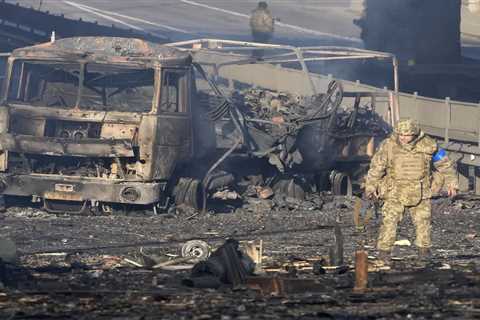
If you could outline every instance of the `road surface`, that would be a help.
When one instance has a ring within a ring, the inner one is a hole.
[[[23,0],[9,2],[18,2],[24,6],[30,6],[58,14],[62,13],[69,18],[96,21],[103,24],[115,24],[116,26],[130,28],[147,32],[165,34],[173,40],[182,40],[206,37],[243,40],[251,40],[248,20],[250,13],[256,6],[258,0],[244,0],[240,1],[226,0],[119,0],[113,1],[91,0]],[[293,1],[277,0],[268,1],[271,11],[277,20],[274,42],[298,45],[345,45],[358,47],[362,45],[359,36],[360,30],[353,24],[353,20],[359,16],[359,12],[352,9],[351,2],[356,0],[297,0]]]

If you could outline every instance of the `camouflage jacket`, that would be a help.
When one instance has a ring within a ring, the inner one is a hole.
[[[271,14],[269,10],[261,9],[256,8],[258,9],[253,10],[250,19],[250,26],[252,31],[254,32],[273,33],[274,29],[274,19]]]
[[[432,180],[441,181],[447,185],[458,189],[458,183],[456,171],[453,164],[448,158],[444,150],[438,148],[436,142],[431,138],[422,133],[415,140],[406,145],[401,145],[398,141],[396,135],[392,135],[382,143],[377,152],[372,159],[366,181],[365,188],[367,193],[377,191],[381,198],[389,199],[393,198],[398,199],[404,206],[412,206],[416,205],[423,199],[429,199],[432,194]],[[433,174],[442,176],[434,179]]]

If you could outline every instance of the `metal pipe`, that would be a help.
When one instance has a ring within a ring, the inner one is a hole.
[[[323,61],[342,60],[346,60],[365,59],[369,59],[373,57],[371,56],[365,55],[367,56],[354,56],[340,57],[342,56],[336,57],[325,57],[305,58],[302,60],[306,61],[310,61],[308,62],[315,61]],[[257,62],[259,63],[269,63],[273,64],[282,63],[295,62],[298,60],[293,59],[290,59],[286,60],[267,60]]]
[[[317,92],[313,81],[311,77],[307,66],[304,60],[302,52],[300,48],[296,48],[295,51],[297,55],[298,60],[301,66],[303,71],[309,82],[311,89],[313,95],[317,95]]]
[[[199,44],[205,43],[209,44],[214,43],[225,44],[229,45],[252,46],[267,48],[278,49],[287,49],[294,50],[297,48],[289,45],[268,44],[253,42],[244,41],[226,40],[220,39],[202,38],[198,39],[176,42],[165,44],[165,46],[181,46]],[[351,47],[331,46],[309,46],[305,47],[301,47],[302,51],[319,49],[328,50],[340,50],[344,51],[347,50],[353,52],[357,52],[365,54],[370,54],[377,55],[383,57],[392,57],[391,54],[382,52]],[[228,48],[218,48],[224,50],[232,49],[227,47]]]
[[[239,41],[230,40],[212,39],[197,39],[193,40],[183,41],[165,44],[165,46],[181,46],[206,43],[208,44],[215,43],[227,44],[247,46],[269,47],[272,48],[283,48],[294,49],[294,47],[286,45],[280,45],[260,43],[253,42]]]
[[[357,55],[368,55],[372,57],[381,58],[389,58],[393,57],[391,55],[379,54],[366,51],[351,51],[348,47],[346,51],[344,47],[343,50],[334,51],[336,50],[328,50],[322,47],[318,47],[315,49],[306,49],[302,47],[300,48],[306,53],[324,54],[337,55],[348,55],[352,56]]]
[[[397,121],[401,120],[400,119],[399,94],[399,79],[398,66],[399,68],[398,60],[395,55],[394,57],[393,55],[392,60],[394,72],[394,93],[395,91],[394,98],[394,104],[395,112],[397,116]]]

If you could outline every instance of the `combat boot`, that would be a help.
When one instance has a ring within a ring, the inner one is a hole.
[[[429,261],[431,257],[431,253],[430,248],[425,247],[421,247],[419,248],[418,249],[418,257],[419,261],[426,262],[428,262]]]
[[[380,250],[378,256],[378,260],[380,260],[383,264],[387,266],[391,264],[391,252],[389,251],[384,250]]]

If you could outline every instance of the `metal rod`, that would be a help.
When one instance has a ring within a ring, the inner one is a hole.
[[[446,109],[445,116],[446,114],[445,132],[444,141],[445,143],[449,143],[449,132],[451,121],[451,108],[450,97],[446,97],[445,100]]]
[[[394,56],[393,55],[392,61],[394,72],[394,90],[397,95],[399,91],[399,83],[398,66],[398,59]]]
[[[303,71],[309,82],[311,89],[313,95],[317,95],[317,91],[316,90],[315,85],[311,77],[307,66],[303,57],[303,55],[300,49],[298,47],[295,51],[297,55],[298,60],[301,66]]]
[[[261,43],[244,41],[240,41],[217,39],[211,39],[197,39],[185,41],[176,42],[165,44],[165,46],[174,46],[179,47],[188,45],[201,44],[205,43],[208,44],[236,45],[244,47],[246,46],[255,47],[260,47],[266,49],[282,49],[295,50],[298,48],[288,45],[269,44]],[[371,55],[375,57],[379,57],[388,58],[393,56],[392,54],[376,51],[350,47],[330,46],[309,46],[307,47],[299,47],[298,49],[302,50],[302,52],[307,52],[310,50],[323,50],[328,51],[333,54],[346,54],[344,53],[353,54],[358,53]],[[232,50],[232,47],[219,47],[218,50]],[[338,50],[338,52],[334,51]]]
[[[206,43],[210,44],[214,43],[227,44],[247,46],[256,46],[270,48],[277,48],[294,49],[294,47],[286,45],[280,45],[260,43],[253,42],[239,41],[228,40],[214,39],[197,39],[193,40],[183,41],[165,44],[165,46],[181,46]]]
[[[400,114],[399,87],[399,76],[398,69],[399,65],[398,60],[395,55],[394,57],[393,55],[392,60],[394,72],[394,90],[395,94],[394,101],[394,105],[397,116],[397,121],[401,120],[400,119]]]
[[[302,60],[307,61],[322,61],[341,60],[345,60],[366,59],[370,59],[373,57],[371,56],[365,55],[367,56],[353,56],[325,57],[305,58]],[[272,63],[270,64],[282,63],[295,62],[298,60],[293,59],[290,59],[286,60],[272,60],[274,61],[269,60],[259,61],[259,63]]]
[[[304,48],[300,48],[302,49],[304,53],[320,54],[337,55],[347,55],[351,56],[360,55],[367,55],[376,58],[391,58],[391,55],[382,55],[374,53],[368,52],[344,50],[340,51],[323,50],[304,50]],[[318,48],[321,49],[321,47]]]
[[[368,281],[368,256],[366,250],[357,250],[355,253],[355,284],[354,291],[358,292],[362,292],[367,289]]]

